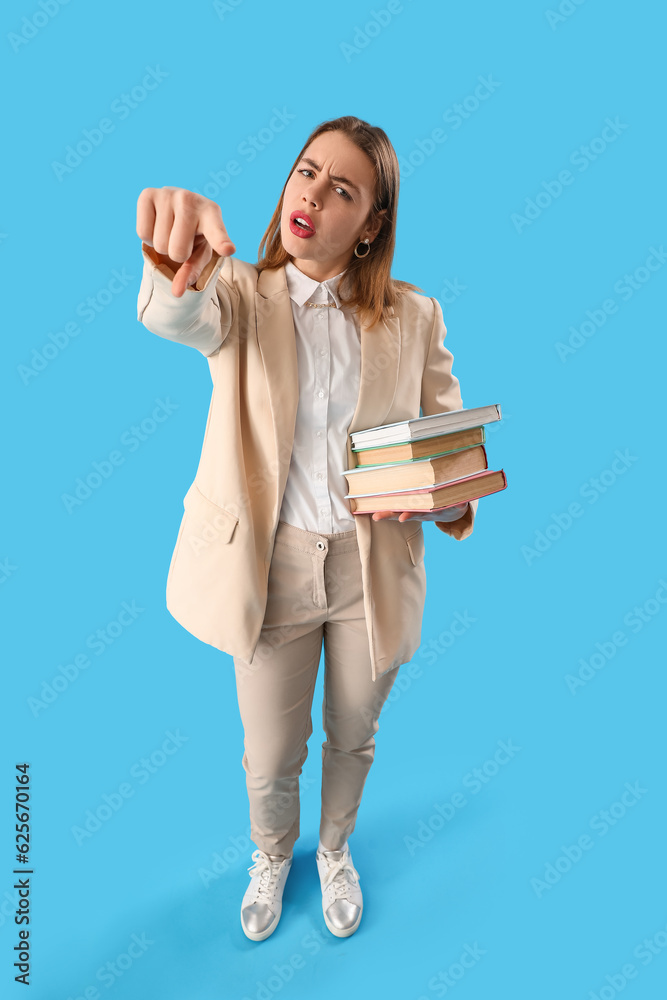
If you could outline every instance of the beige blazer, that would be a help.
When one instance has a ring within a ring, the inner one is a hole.
[[[213,387],[201,454],[195,477],[183,500],[184,509],[166,581],[166,606],[171,615],[191,634],[226,653],[248,661],[254,656],[266,608],[268,575],[291,454],[298,400],[296,340],[284,267],[261,271],[238,258],[213,256],[194,289],[177,298],[171,294],[172,270],[158,262],[153,250],[143,243],[144,270],[138,300],[138,320],[154,334],[197,349],[208,358]],[[438,300],[412,291],[401,296],[390,317],[372,326],[361,325],[361,373],[358,402],[347,432],[420,416],[463,407],[458,380],[452,373],[453,356],[444,345],[446,330]],[[370,514],[355,515],[373,679],[410,660],[420,646],[426,585],[423,526],[417,520],[373,519]],[[474,500],[459,521],[434,523],[441,532],[461,541],[472,533],[478,500]],[[348,435],[348,469],[355,464]]]

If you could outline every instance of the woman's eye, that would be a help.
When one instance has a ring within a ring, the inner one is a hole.
[[[346,199],[351,200],[351,196],[342,188],[337,186],[336,189],[342,191],[343,195]],[[311,170],[307,168],[302,168],[298,171],[303,174],[312,174]]]

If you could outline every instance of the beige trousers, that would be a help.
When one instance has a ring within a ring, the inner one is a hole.
[[[238,701],[244,732],[244,767],[250,807],[251,838],[261,850],[274,855],[290,856],[300,831],[299,776],[308,753],[307,742],[313,731],[311,713],[322,647],[324,643],[324,669],[323,728],[327,738],[322,745],[322,793],[320,839],[327,849],[340,849],[353,831],[367,775],[373,761],[379,714],[398,674],[399,667],[372,681],[368,634],[364,614],[361,566],[355,529],[331,534],[314,533],[279,521],[268,581],[268,600],[261,634],[252,662],[234,657]]]

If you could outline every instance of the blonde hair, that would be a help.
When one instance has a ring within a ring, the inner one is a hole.
[[[375,195],[371,211],[370,222],[383,209],[382,223],[367,255],[358,259],[353,253],[345,273],[346,282],[341,281],[338,292],[342,305],[357,309],[369,326],[386,318],[398,295],[407,291],[424,291],[411,283],[392,278],[390,274],[394,251],[400,177],[398,159],[389,138],[382,129],[353,116],[344,116],[321,123],[314,128],[296,158],[283,187],[279,201],[259,246],[256,266],[259,271],[283,266],[293,259],[283,246],[280,229],[285,187],[309,145],[323,132],[340,131],[368,156],[373,165],[375,177]],[[349,292],[346,298],[344,284]]]

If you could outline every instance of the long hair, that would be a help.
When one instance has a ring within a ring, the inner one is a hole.
[[[285,187],[309,144],[326,131],[340,131],[358,146],[369,158],[373,164],[375,177],[375,195],[371,211],[371,222],[382,209],[386,209],[381,227],[366,256],[359,258],[353,254],[338,289],[342,305],[358,309],[361,316],[370,325],[386,318],[398,295],[408,291],[424,291],[416,285],[390,277],[394,251],[399,187],[399,164],[395,151],[386,133],[381,129],[353,116],[344,116],[321,123],[311,132],[295,160],[283,187],[279,201],[259,246],[256,267],[258,271],[280,267],[291,261],[292,257],[283,246],[280,229]]]

